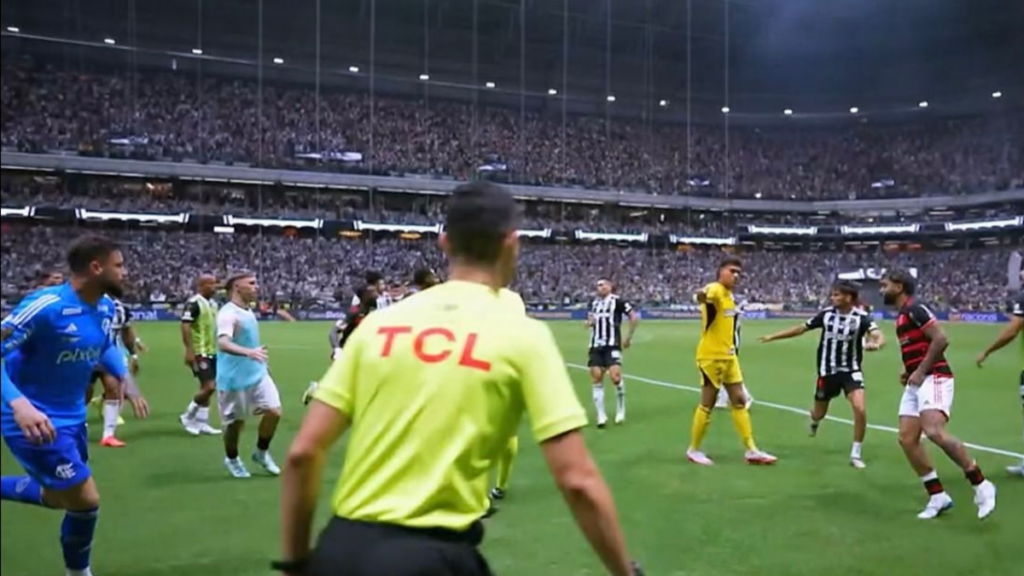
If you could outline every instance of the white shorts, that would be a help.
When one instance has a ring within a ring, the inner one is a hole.
[[[906,386],[900,402],[899,417],[919,417],[921,412],[932,410],[942,411],[949,419],[954,399],[954,377],[939,375],[928,375],[920,387]]]
[[[268,411],[281,408],[280,396],[276,385],[270,376],[266,375],[257,385],[243,390],[218,390],[218,403],[222,425],[229,425],[236,422],[245,420],[250,416],[259,416]]]

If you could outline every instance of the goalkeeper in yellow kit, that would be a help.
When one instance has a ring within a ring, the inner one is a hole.
[[[754,440],[750,415],[737,353],[739,345],[738,331],[739,313],[733,294],[733,290],[742,272],[742,263],[738,258],[728,257],[718,266],[718,279],[697,292],[696,297],[701,306],[702,331],[696,354],[697,363],[702,379],[701,400],[694,414],[691,439],[687,454],[688,460],[699,465],[712,465],[713,461],[700,449],[707,431],[720,389],[725,388],[729,397],[733,422],[744,445],[746,461],[751,464],[770,465],[776,463],[777,458],[759,449]]]

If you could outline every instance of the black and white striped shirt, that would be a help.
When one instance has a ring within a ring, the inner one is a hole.
[[[621,325],[624,317],[629,315],[634,311],[633,305],[614,293],[606,297],[598,297],[592,302],[589,312],[591,323],[590,348],[613,347],[621,347]]]
[[[871,317],[861,310],[856,309],[844,314],[832,306],[821,311],[814,317],[808,320],[804,325],[809,329],[821,329],[821,334],[817,354],[818,373],[821,377],[844,373],[861,372],[864,349],[864,337],[869,333],[879,329]]]

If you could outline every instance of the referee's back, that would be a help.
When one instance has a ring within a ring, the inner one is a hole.
[[[539,442],[586,425],[586,417],[567,376],[561,356],[548,328],[507,304],[499,291],[472,282],[450,281],[366,318],[320,384],[315,398],[349,415],[353,425],[342,474],[333,498],[334,513],[343,518],[422,528],[443,528],[464,532],[487,511],[487,473],[518,427],[524,409],[529,412],[534,433]]]

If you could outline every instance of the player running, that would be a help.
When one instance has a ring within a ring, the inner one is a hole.
[[[586,415],[575,394],[554,338],[544,325],[502,305],[498,292],[506,273],[513,272],[519,248],[516,230],[518,207],[510,194],[492,183],[476,182],[457,187],[451,197],[441,245],[451,262],[451,280],[384,311],[369,316],[328,371],[289,452],[282,491],[282,539],[284,559],[273,566],[287,574],[369,576],[414,574],[484,576],[491,573],[477,548],[484,534],[480,519],[486,509],[488,472],[515,432],[525,409],[551,471],[584,533],[613,576],[639,574],[628,557],[611,494],[587,450],[580,430],[586,425]],[[341,478],[332,501],[334,515],[312,551],[310,537],[327,451],[351,427]]]
[[[639,322],[639,315],[630,302],[613,293],[611,280],[601,278],[596,285],[597,296],[591,304],[586,323],[590,330],[588,357],[588,365],[593,385],[592,396],[596,411],[598,428],[605,428],[607,421],[604,397],[604,379],[606,372],[616,389],[616,409],[615,424],[625,423],[626,413],[626,390],[622,372],[622,352],[630,347],[632,339]],[[622,323],[624,316],[629,318],[629,329],[626,335],[622,336]]]
[[[702,331],[696,354],[696,360],[702,379],[701,397],[693,418],[690,444],[687,450],[687,460],[700,465],[714,465],[713,461],[700,449],[709,425],[719,389],[725,387],[732,403],[731,411],[734,424],[745,448],[745,459],[750,464],[770,465],[776,463],[776,457],[759,449],[754,440],[750,413],[743,385],[743,377],[738,358],[737,318],[738,313],[733,295],[733,290],[742,272],[742,263],[738,258],[728,257],[719,264],[717,281],[710,283],[696,293],[696,299],[701,305]]]
[[[67,576],[92,576],[90,561],[99,508],[99,491],[88,464],[85,394],[97,362],[110,374],[123,380],[129,369],[110,332],[116,308],[110,296],[120,296],[124,274],[122,253],[115,243],[99,236],[85,236],[75,241],[68,250],[69,283],[33,292],[2,321],[2,402],[0,406],[0,427],[5,443],[28,475],[0,477],[0,499],[65,511],[60,539]]]
[[[929,496],[929,502],[918,517],[922,519],[935,518],[953,508],[953,500],[946,492],[921,441],[922,433],[945,452],[948,457],[963,469],[966,477],[975,489],[975,502],[978,508],[978,518],[984,519],[994,511],[996,504],[996,486],[986,479],[977,463],[960,440],[949,433],[946,428],[951,412],[955,390],[953,372],[944,355],[948,340],[936,318],[926,306],[915,301],[916,280],[909,272],[902,270],[889,270],[881,280],[881,291],[885,304],[898,309],[896,331],[900,344],[904,369],[900,379],[904,389],[899,409],[899,441],[911,465],[921,479]]]
[[[977,364],[980,369],[989,355],[1011,343],[1018,335],[1022,336],[1021,341],[1024,345],[1024,292],[1020,292],[1016,298],[1012,306],[1011,318],[1008,326],[985,351],[980,354],[977,359]],[[1007,467],[1007,471],[1013,475],[1024,477],[1024,459],[1020,464]],[[1024,405],[1024,370],[1022,370],[1019,383],[1022,405]]]
[[[249,305],[256,301],[258,288],[255,274],[251,272],[239,272],[230,277],[225,285],[230,299],[217,313],[216,324],[218,346],[216,383],[221,420],[225,426],[224,441],[226,457],[223,463],[234,478],[249,478],[250,474],[239,456],[239,439],[246,420],[251,415],[261,417],[258,430],[257,448],[252,455],[253,461],[275,476],[281,472],[268,451],[281,417],[281,404],[278,390],[267,369],[267,350],[260,342],[258,322]]]
[[[884,337],[874,321],[855,306],[861,288],[853,282],[842,280],[834,284],[831,291],[831,307],[825,309],[804,323],[787,330],[763,337],[759,340],[764,343],[797,337],[811,330],[821,330],[816,359],[818,375],[813,407],[810,413],[810,436],[816,436],[820,424],[827,414],[831,401],[843,393],[851,404],[854,421],[853,443],[850,454],[851,465],[859,470],[866,467],[862,457],[862,449],[867,427],[864,382],[862,367],[864,350],[875,351],[884,346]]]
[[[211,426],[209,422],[211,400],[216,390],[217,358],[217,306],[213,299],[217,289],[217,278],[210,274],[203,274],[196,279],[196,293],[187,300],[181,319],[181,335],[184,348],[184,361],[199,383],[199,389],[179,419],[186,432],[194,436],[205,434],[210,435],[218,435],[222,431]]]

